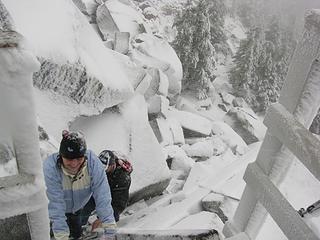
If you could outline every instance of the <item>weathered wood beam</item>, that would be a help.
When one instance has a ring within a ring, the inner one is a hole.
[[[276,222],[286,236],[291,240],[320,240],[316,235],[308,226],[303,220],[298,213],[290,204],[275,185],[271,182],[267,175],[264,174],[260,168],[256,163],[252,163],[248,165],[245,173],[244,178],[247,184],[253,191],[256,197],[259,201],[269,213]]]

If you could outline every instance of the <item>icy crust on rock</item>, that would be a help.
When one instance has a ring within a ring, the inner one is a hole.
[[[42,58],[40,58],[41,64],[41,70],[33,74],[33,82],[36,87],[42,90],[52,90],[59,95],[69,97],[77,103],[87,104],[96,107],[102,111],[103,109],[117,104],[129,98],[132,94],[132,89],[128,87],[128,88],[122,91],[118,89],[110,87],[107,85],[104,86],[102,82],[94,76],[89,74],[85,66],[79,63],[68,63],[60,65]]]
[[[52,1],[46,0],[33,0],[21,2],[17,0],[4,0],[3,2],[8,9],[16,25],[18,31],[27,38],[32,45],[34,51],[37,56],[45,59],[55,65],[66,65],[60,69],[55,66],[51,69],[44,68],[40,69],[46,74],[54,76],[56,74],[61,77],[57,79],[56,86],[60,86],[61,82],[70,77],[67,72],[63,74],[68,68],[67,65],[73,66],[82,65],[85,70],[83,74],[86,75],[87,79],[81,78],[77,80],[80,82],[74,82],[75,85],[84,85],[82,81],[86,81],[90,82],[90,77],[98,79],[100,83],[96,82],[97,88],[105,88],[107,92],[112,88],[114,92],[127,93],[134,92],[128,79],[117,62],[113,60],[113,56],[110,50],[106,48],[85,17],[70,0],[65,1],[61,0]],[[106,106],[111,106],[108,102],[112,96],[111,92],[108,100],[104,98]],[[50,29],[44,34],[44,29]],[[77,95],[83,94],[81,90]],[[87,86],[92,88],[92,85]],[[96,101],[102,101],[101,99]]]

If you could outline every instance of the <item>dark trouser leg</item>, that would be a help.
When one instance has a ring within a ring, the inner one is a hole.
[[[91,197],[87,204],[81,209],[79,210],[75,213],[66,213],[67,221],[67,223],[69,227],[70,233],[70,237],[74,238],[72,239],[77,239],[81,237],[82,233],[82,226],[86,224],[91,213],[95,208],[95,203],[93,197]]]

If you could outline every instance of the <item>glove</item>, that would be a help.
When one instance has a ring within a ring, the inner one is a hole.
[[[69,240],[69,233],[65,232],[60,232],[58,233],[54,233],[54,236],[55,240]]]
[[[96,219],[92,225],[92,232],[97,232],[99,237],[99,240],[112,239],[114,239],[114,237],[116,233],[116,224],[115,222],[107,223],[102,223],[98,218],[97,221]]]

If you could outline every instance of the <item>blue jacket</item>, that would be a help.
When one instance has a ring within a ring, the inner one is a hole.
[[[85,155],[87,159],[86,164],[82,170],[81,176],[75,180],[66,174],[59,165],[58,162],[59,155],[56,153],[49,156],[44,162],[43,166],[49,204],[48,208],[50,220],[52,221],[52,229],[54,233],[64,233],[69,232],[69,228],[66,222],[66,218],[65,213],[74,213],[85,206],[89,199],[93,196],[95,201],[97,214],[100,220],[104,223],[114,223],[113,210],[111,204],[111,197],[109,185],[106,176],[103,165],[98,158],[92,151],[88,150]]]

